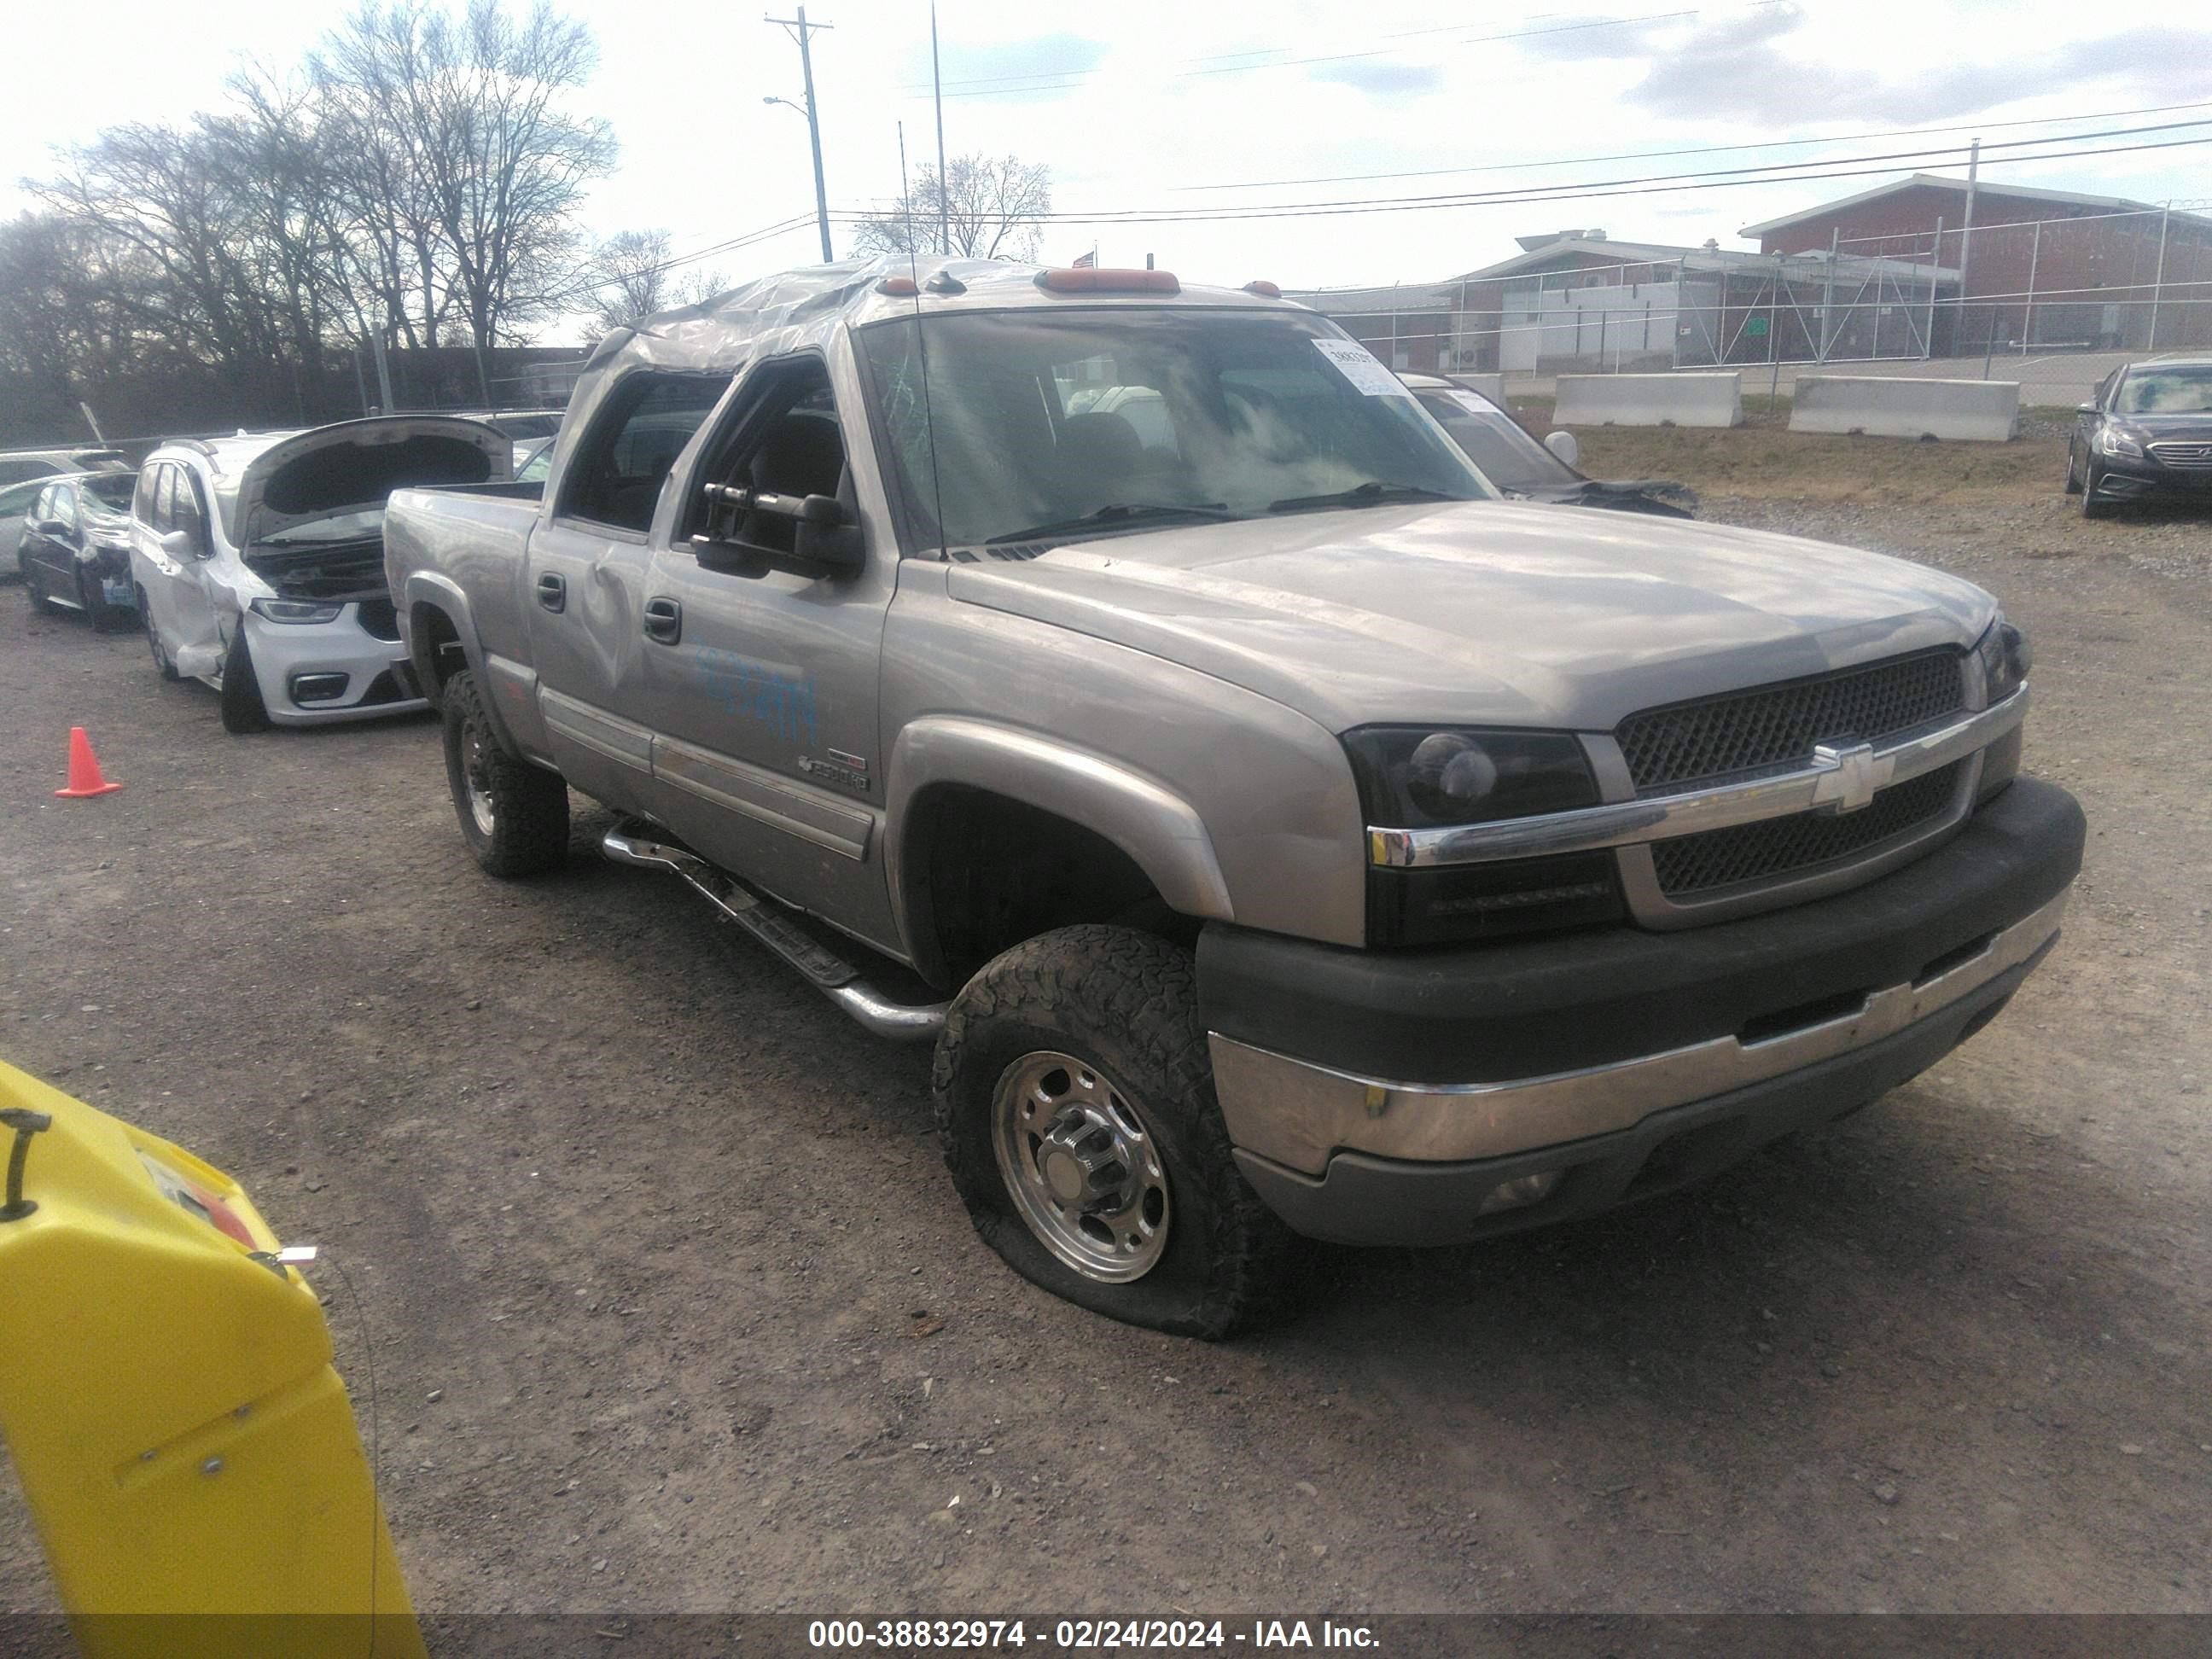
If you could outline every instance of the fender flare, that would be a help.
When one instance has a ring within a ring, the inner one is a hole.
[[[467,594],[453,579],[437,572],[417,570],[405,577],[399,618],[410,666],[422,695],[434,700],[439,682],[434,659],[412,625],[416,605],[425,604],[444,613],[453,627],[466,663],[482,683],[486,678],[485,655]],[[518,758],[526,758],[494,697],[487,694],[479,700],[501,746]]]
[[[914,804],[933,787],[958,784],[1007,797],[1071,821],[1099,834],[1131,857],[1169,906],[1182,915],[1226,921],[1235,920],[1232,901],[1204,822],[1192,805],[1158,781],[1108,758],[1030,731],[959,716],[925,716],[905,726],[894,744],[887,787],[887,820],[898,832],[884,838],[886,878],[896,921],[910,950],[925,943],[915,937],[913,901],[904,868]]]

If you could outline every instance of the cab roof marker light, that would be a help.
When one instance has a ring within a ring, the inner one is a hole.
[[[890,276],[884,278],[876,286],[876,292],[887,296],[905,298],[915,296],[919,291],[918,286],[910,276]]]
[[[1279,300],[1283,295],[1278,284],[1265,279],[1255,279],[1244,285],[1243,291],[1260,296]]]
[[[1034,281],[1042,290],[1058,293],[1179,293],[1181,285],[1174,273],[1166,270],[1108,268],[1066,268],[1039,270]]]

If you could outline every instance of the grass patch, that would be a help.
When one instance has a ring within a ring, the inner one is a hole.
[[[1929,441],[1891,438],[1790,433],[1789,399],[1745,396],[1746,425],[1732,429],[1609,427],[1577,428],[1584,472],[1596,477],[1666,477],[1683,482],[1702,495],[1814,501],[1879,501],[1907,507],[2034,501],[2057,492],[2065,471],[2066,425],[2051,420],[2023,417],[2023,436],[2004,444]],[[1510,400],[1516,419],[1540,436],[1552,429],[1553,399],[1528,398]]]

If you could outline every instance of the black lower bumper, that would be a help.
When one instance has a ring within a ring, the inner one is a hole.
[[[1732,922],[1662,934],[1625,927],[1470,947],[1380,952],[1333,946],[1218,924],[1206,926],[1197,950],[1201,1009],[1209,1030],[1270,1052],[1365,1076],[1443,1085],[1503,1081],[1611,1064],[1788,1019],[1798,1010],[1921,977],[1930,963],[2032,914],[2066,889],[2078,872],[2087,826],[2074,798],[2057,786],[2025,777],[1982,807],[1944,847],[1899,871],[1836,896]]]
[[[1933,1064],[1992,1017],[2049,949],[2041,913],[2063,896],[2078,872],[2087,829],[2078,805],[2062,788],[2023,778],[1984,806],[1944,846],[1916,863],[1849,893],[1752,918],[1668,934],[1621,927],[1467,949],[1380,952],[1345,950],[1210,924],[1199,945],[1200,1001],[1209,1030],[1231,1044],[1262,1052],[1285,1092],[1224,1088],[1223,1103],[1247,1178],[1292,1227],[1319,1238],[1360,1243],[1449,1243],[1583,1215],[1697,1180],[1782,1133],[1852,1111]],[[1435,1109],[1403,1118],[1425,1129],[1401,1131],[1395,1090],[1451,1101],[1469,1085],[1500,1085],[1488,1097],[1466,1097],[1477,1119],[1566,1073],[1598,1073],[1592,1093],[1617,1104],[1639,1066],[1698,1045],[1778,1054],[1774,1042],[1901,988],[1932,984],[2009,937],[2037,949],[1989,978],[1899,1029],[1759,1081],[1653,1100],[1602,1123],[1570,1127],[1543,1103],[1521,1114],[1510,1135],[1446,1152],[1425,1138],[1439,1121]],[[1293,1120],[1309,1080],[1337,1099],[1367,1079],[1372,1126],[1323,1113]],[[1543,1177],[1534,1200],[1500,1208],[1500,1188],[1527,1176]],[[1304,1138],[1275,1132],[1296,1120]]]
[[[2212,505],[2212,469],[2176,469],[2150,460],[2137,461],[2128,459],[2107,459],[2089,473],[2090,485],[2097,500],[2112,502],[2139,501]]]
[[[1657,1196],[1707,1177],[1784,1134],[1846,1116],[1922,1073],[1990,1022],[2051,947],[1928,1020],[1856,1051],[1747,1088],[1653,1114],[1632,1128],[1510,1157],[1455,1163],[1420,1163],[1339,1152],[1319,1178],[1239,1150],[1237,1161],[1263,1200],[1295,1231],[1322,1241],[1356,1245],[1439,1245],[1543,1226]],[[1558,1177],[1542,1199],[1523,1206],[1484,1214],[1484,1200],[1507,1184],[1544,1175]]]

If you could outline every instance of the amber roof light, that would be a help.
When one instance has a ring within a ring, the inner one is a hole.
[[[1041,289],[1055,293],[1179,293],[1180,284],[1173,272],[1156,270],[1103,268],[1066,268],[1040,270],[1034,280]]]

